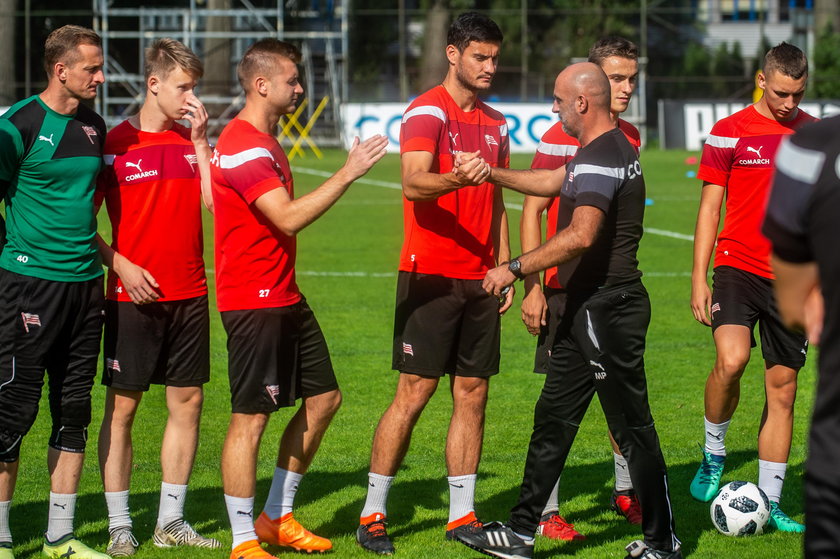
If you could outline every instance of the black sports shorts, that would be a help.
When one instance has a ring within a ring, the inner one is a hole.
[[[537,342],[534,363],[534,373],[546,374],[548,370],[551,353],[551,349],[555,339],[558,326],[564,314],[566,305],[566,290],[548,287],[544,287],[543,291],[547,304],[546,325],[541,327]]]
[[[733,267],[719,266],[714,269],[711,318],[713,331],[722,325],[742,325],[750,328],[752,348],[756,346],[754,327],[758,321],[763,357],[767,361],[795,369],[801,368],[805,362],[807,347],[807,341],[804,335],[792,332],[785,327],[780,318],[774,296],[771,280]]]
[[[138,305],[131,302],[107,300],[103,351],[104,363],[102,383],[113,388],[146,392],[152,384],[180,387],[200,386],[209,381],[210,362],[209,343],[209,316],[207,295],[194,298]]]
[[[318,323],[306,300],[302,299],[297,303],[286,307],[230,311],[221,312],[222,321],[228,336],[229,371],[232,411],[236,413],[270,413],[282,407],[293,406],[298,398],[314,396],[339,389],[325,339]]]
[[[482,280],[458,279],[400,271],[398,277],[396,301],[392,368],[400,372],[439,377],[448,374],[470,377],[488,377],[499,373],[500,349],[500,304],[497,298],[487,294],[481,287]]]

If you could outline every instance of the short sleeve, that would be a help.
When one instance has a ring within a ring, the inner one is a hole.
[[[7,183],[11,181],[18,171],[21,159],[24,153],[23,144],[19,131],[15,127],[8,119],[0,119],[0,181]]]
[[[698,178],[703,181],[719,185],[724,187],[728,186],[729,178],[734,158],[735,149],[739,139],[726,134],[726,128],[719,123],[714,126],[703,147],[698,174]]]
[[[249,204],[253,203],[259,197],[269,191],[287,186],[290,178],[284,177],[281,170],[272,153],[268,148],[262,146],[252,148],[230,155],[219,155],[219,167],[227,183]]]
[[[400,132],[400,150],[402,154],[413,151],[424,151],[432,153],[437,152],[438,140],[447,121],[446,113],[439,107],[431,105],[422,105],[408,109],[403,117]]]
[[[625,179],[625,169],[621,167],[610,167],[580,162],[572,169],[576,192],[575,205],[577,207],[588,205],[596,207],[607,213],[612,202]]]

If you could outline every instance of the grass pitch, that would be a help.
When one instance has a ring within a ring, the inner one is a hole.
[[[398,155],[389,155],[318,221],[299,235],[298,280],[325,332],[345,399],[297,496],[296,516],[310,529],[333,540],[335,557],[373,557],[356,546],[354,533],[365,495],[370,445],[376,423],[392,397],[397,375],[389,370],[397,260],[403,235]],[[692,501],[687,489],[698,463],[703,434],[703,387],[714,357],[710,330],[694,322],[689,308],[691,241],[700,188],[699,181],[687,177],[686,152],[647,151],[641,155],[650,200],[639,257],[654,308],[646,355],[650,400],[669,471],[671,497],[684,553],[693,557],[801,558],[802,536],[777,532],[740,540],[719,535],[710,522],[708,505]],[[212,308],[212,380],[207,386],[200,444],[186,507],[187,518],[201,532],[223,541],[223,551],[159,550],[150,542],[158,508],[160,438],[167,413],[161,389],[153,389],[144,398],[134,428],[134,463],[131,503],[135,534],[141,542],[138,558],[227,557],[231,539],[220,482],[220,452],[230,413],[224,332],[216,308]],[[505,519],[517,496],[532,422],[533,407],[543,379],[531,372],[535,339],[528,335],[519,317],[518,301],[503,319],[502,373],[492,380],[483,456],[477,488],[477,513],[483,520]],[[479,557],[475,551],[443,539],[448,503],[443,450],[451,404],[445,382],[426,410],[414,431],[411,449],[393,487],[389,503],[390,532],[400,558]],[[574,544],[538,539],[535,557],[623,558],[623,546],[642,534],[608,509],[613,473],[606,426],[596,401],[583,423],[561,479],[561,511],[588,539]],[[50,427],[46,400],[39,419],[23,443],[20,474],[10,519],[18,559],[38,555],[46,524],[49,484],[44,455]],[[762,360],[757,350],[742,382],[741,402],[728,435],[728,459],[723,481],[757,480],[756,438],[763,400]],[[95,452],[105,390],[97,384],[86,463],[77,508],[76,535],[101,551],[107,543],[107,516]],[[802,479],[807,427],[813,398],[815,354],[800,374],[799,407],[782,505],[796,520],[803,520]],[[261,509],[273,472],[277,441],[292,410],[275,413],[263,439],[258,470],[257,510]],[[321,183],[317,172],[337,170],[345,155],[333,150],[322,161],[310,156],[292,161],[299,196]],[[518,252],[519,196],[506,191],[514,254]],[[209,284],[214,290],[211,218],[205,215],[206,258]],[[513,156],[512,167],[528,167],[531,156]]]

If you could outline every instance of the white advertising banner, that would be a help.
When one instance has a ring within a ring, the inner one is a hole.
[[[386,135],[389,140],[389,151],[398,153],[400,127],[402,116],[408,104],[402,103],[350,103],[342,105],[342,119],[344,124],[343,139],[345,147],[349,147],[354,137],[358,136],[364,139],[376,134]],[[551,102],[539,103],[491,103],[492,108],[502,112],[507,120],[511,151],[522,153],[534,153],[542,135],[549,127],[557,121],[557,117],[551,111]]]

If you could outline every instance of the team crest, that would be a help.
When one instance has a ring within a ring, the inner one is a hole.
[[[27,334],[30,330],[29,326],[36,326],[41,327],[40,318],[38,314],[25,313],[21,312],[24,327]]]
[[[185,154],[184,157],[187,162],[190,166],[191,167],[191,171],[194,172],[195,170],[195,166],[197,163],[197,155],[195,154]]]
[[[403,352],[405,355],[409,355],[414,356],[412,344],[404,343],[402,344]]]
[[[82,128],[83,131],[87,136],[91,144],[95,143],[93,138],[98,136],[97,129],[96,131],[95,127],[83,125]]]
[[[490,146],[498,146],[498,143],[494,137],[488,134],[485,134],[485,140],[489,147]]]
[[[277,405],[277,396],[279,395],[280,391],[279,385],[266,385],[265,388],[268,394],[271,398],[274,404]]]
[[[106,358],[106,368],[113,372],[121,372],[120,362],[116,359]]]

